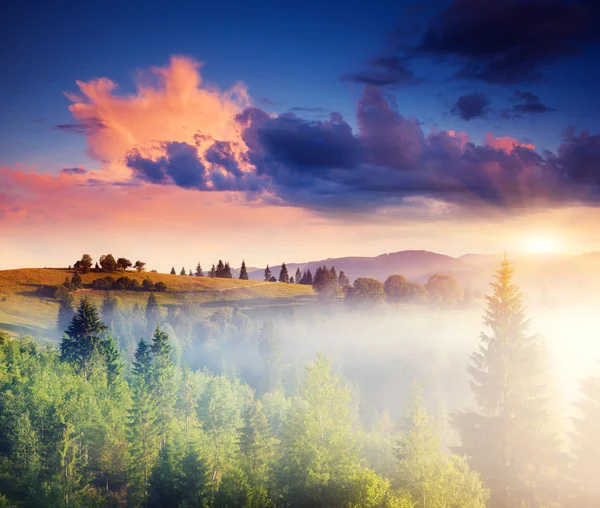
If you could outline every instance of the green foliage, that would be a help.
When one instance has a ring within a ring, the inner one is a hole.
[[[388,302],[392,303],[411,302],[424,302],[427,298],[427,291],[424,286],[418,283],[408,281],[403,275],[392,275],[385,280],[384,289]]]
[[[133,266],[132,262],[128,259],[123,257],[119,257],[117,261],[118,269],[122,271],[125,271]]]
[[[349,288],[346,294],[346,303],[353,305],[370,305],[379,303],[384,301],[386,296],[384,289],[384,285],[378,280],[369,278],[359,278],[354,281],[353,287]]]
[[[430,277],[425,285],[431,303],[442,306],[452,306],[457,304],[462,300],[463,292],[455,278],[450,275],[445,275],[435,274]]]
[[[86,297],[81,302],[76,313],[66,331],[60,345],[62,360],[73,364],[87,376],[92,364],[102,353],[104,342],[104,335],[107,330],[107,326],[101,321],[96,308]]]
[[[59,333],[63,333],[68,327],[75,314],[74,307],[74,297],[66,291],[60,295],[59,300],[59,305],[57,321],[57,328]]]
[[[470,471],[464,460],[455,456],[448,457],[442,453],[440,437],[422,402],[420,387],[415,386],[409,409],[407,427],[397,443],[397,454],[399,461],[397,476],[397,483],[400,488],[410,493],[418,508],[435,507],[470,508],[485,508],[489,493],[481,485],[478,474]]]
[[[509,262],[504,259],[491,284],[494,293],[486,297],[487,305],[484,321],[491,333],[481,332],[479,350],[472,354],[468,371],[472,378],[471,385],[480,411],[454,414],[454,422],[462,441],[461,454],[465,454],[471,466],[480,472],[485,485],[491,489],[491,506],[546,506],[557,498],[559,447],[547,426],[549,420],[544,389],[545,366],[542,343],[538,335],[527,335],[528,322],[519,288],[512,283],[513,271]]]
[[[317,267],[312,284],[316,293],[323,297],[337,297],[339,290],[337,275],[334,268],[330,270],[326,266],[321,267]],[[310,271],[307,271],[305,284],[309,284],[309,278]]]
[[[286,283],[289,282],[289,275],[286,264],[282,263],[279,275],[278,281]]]
[[[152,330],[156,328],[160,315],[160,311],[157,299],[155,293],[151,293],[148,297],[146,306],[145,310],[145,314],[147,325],[148,330]]]
[[[243,260],[241,265],[239,279],[242,280],[248,280],[248,275],[245,263],[245,260]]]
[[[89,273],[91,269],[93,261],[91,256],[88,254],[83,254],[81,260],[76,263],[76,268],[80,269],[83,273]],[[77,265],[78,262],[78,267]]]
[[[112,273],[110,272],[115,272],[119,270],[120,266],[112,255],[111,253],[106,255],[102,255],[99,260],[100,265],[102,269],[102,271]]]

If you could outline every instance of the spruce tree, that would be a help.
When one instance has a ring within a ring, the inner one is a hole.
[[[302,274],[299,267],[298,267],[295,274],[295,282],[296,284],[300,284],[302,279]]]
[[[181,475],[179,483],[180,487],[181,506],[196,507],[200,507],[209,506],[210,499],[212,494],[210,468],[206,460],[199,456],[197,451],[190,449],[183,458],[181,462]]]
[[[241,265],[239,279],[242,280],[248,280],[248,275],[245,263],[245,260],[243,260]]]
[[[153,291],[148,296],[145,312],[147,327],[147,329],[151,331],[156,327],[159,317],[159,308],[158,301]]]
[[[183,276],[185,276],[187,273],[184,267],[183,266],[180,272],[180,275]]]
[[[203,277],[204,275],[201,266],[200,262],[198,262],[196,269],[195,275],[198,277]]]
[[[157,417],[157,432],[163,448],[166,444],[171,430],[171,424],[174,417],[174,408],[177,397],[177,390],[175,374],[175,367],[171,358],[173,347],[168,335],[157,326],[153,336],[152,343],[150,347],[153,356],[152,377],[152,382],[151,386],[153,395],[158,408]]]
[[[396,485],[411,494],[416,503],[415,508],[442,506],[468,508],[485,508],[489,493],[481,484],[478,474],[471,471],[461,458],[443,453],[441,441],[437,427],[425,409],[421,396],[422,389],[415,382],[412,397],[409,405],[407,423],[397,443],[396,452],[398,462]]]
[[[224,278],[225,266],[222,260],[220,259],[218,262],[215,274],[217,278]]]
[[[215,265],[213,264],[211,269],[209,273],[209,277],[212,278],[213,278],[217,277]]]
[[[190,276],[194,276],[194,275],[191,269],[190,268],[188,275]]]
[[[72,295],[65,291],[61,295],[59,301],[59,305],[57,323],[57,327],[58,331],[62,334],[66,331],[69,325],[75,314],[74,307],[74,299]]]
[[[173,266],[170,272],[171,275],[176,275],[176,272],[174,267]]]
[[[181,476],[175,456],[169,446],[164,446],[159,453],[158,461],[152,469],[148,484],[148,497],[145,506],[149,508],[163,508],[169,506],[180,506],[180,501],[179,497],[180,493],[178,488],[179,478]]]
[[[110,335],[104,342],[104,351],[107,373],[107,386],[108,390],[114,392],[122,387],[122,376],[124,367],[123,363],[122,356],[113,338]]]
[[[131,477],[136,487],[139,500],[138,505],[142,504],[147,495],[151,469],[157,452],[157,407],[151,390],[152,380],[152,353],[149,345],[142,339],[137,347],[132,370],[133,374],[133,390],[132,405],[129,413],[128,434],[130,444],[131,462]]]
[[[289,276],[286,264],[282,263],[279,275],[278,281],[286,283],[289,282]]]
[[[573,451],[573,467],[572,475],[578,488],[576,498],[577,506],[584,507],[590,507],[600,506],[600,486],[597,469],[600,462],[600,441],[599,437],[600,425],[600,377],[589,377],[581,381],[581,390],[583,397],[576,405],[580,413],[574,420]]]
[[[537,507],[556,500],[558,495],[556,491],[557,444],[547,429],[548,413],[545,407],[543,345],[539,336],[527,334],[528,324],[520,290],[512,283],[513,269],[505,258],[491,283],[493,294],[486,297],[487,307],[483,322],[491,331],[481,333],[479,350],[471,355],[471,364],[467,369],[472,378],[470,385],[479,408],[478,412],[455,413],[453,420],[461,438],[460,454],[466,456],[472,468],[480,472],[485,486],[491,490],[491,506],[505,508],[517,506]]]
[[[262,410],[262,403],[258,400],[247,408],[244,417],[244,425],[241,430],[239,442],[244,462],[243,466],[246,473],[253,482],[253,483],[264,484],[269,476],[271,466],[275,457],[277,441],[272,435],[267,419]]]
[[[269,282],[270,281],[272,276],[271,271],[269,267],[269,265],[267,265],[264,274],[264,278],[265,282]]]
[[[222,278],[233,278],[232,275],[231,268],[229,262],[226,262],[223,268],[222,274]]]
[[[108,327],[101,321],[96,308],[88,298],[84,298],[81,302],[76,313],[66,331],[60,345],[61,353],[61,360],[75,364],[87,376],[93,360],[102,353],[103,337]]]

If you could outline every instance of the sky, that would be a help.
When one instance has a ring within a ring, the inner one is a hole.
[[[86,251],[96,258],[107,253],[146,261],[150,268],[209,266],[221,258],[238,267],[243,258],[250,267],[423,248],[451,255],[535,249],[574,253],[600,250],[600,237],[595,234],[600,196],[600,68],[600,9],[593,0],[508,0],[491,4],[487,0],[369,1],[285,3],[271,1],[215,3],[110,1],[98,3],[10,1],[3,3],[0,36],[7,51],[0,55],[0,231],[4,246],[0,268],[71,265]]]

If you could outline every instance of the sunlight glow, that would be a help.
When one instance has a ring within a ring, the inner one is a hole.
[[[545,253],[556,252],[560,251],[559,244],[556,238],[548,236],[537,236],[528,238],[525,242],[525,250],[530,253]]]

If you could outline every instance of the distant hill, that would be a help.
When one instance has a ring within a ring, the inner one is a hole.
[[[85,288],[72,293],[77,301],[84,296],[88,296],[97,304],[101,303],[105,291],[96,291],[89,288],[93,280],[110,275],[115,278],[124,275],[142,282],[144,278],[150,277],[154,283],[163,281],[168,287],[167,292],[156,294],[160,306],[177,306],[185,304],[197,305],[199,309],[205,308],[207,312],[213,312],[215,307],[239,305],[241,308],[266,305],[274,303],[287,304],[313,298],[312,287],[292,284],[267,283],[254,281],[241,281],[237,279],[217,279],[153,273],[140,273],[129,271],[124,274],[89,273],[81,275]],[[73,270],[42,268],[40,269],[21,269],[0,271],[0,328],[17,333],[25,333],[38,334],[54,328],[56,322],[58,303],[49,296],[52,286],[60,284],[73,274]],[[113,291],[125,305],[130,306],[136,303],[145,305],[149,293],[145,291]]]
[[[313,274],[319,266],[335,267],[338,273],[343,270],[351,281],[359,277],[369,277],[384,281],[391,274],[402,274],[412,280],[423,282],[431,275],[435,273],[449,273],[459,269],[462,265],[461,260],[445,255],[423,250],[408,250],[392,253],[384,254],[374,257],[352,257],[332,258],[304,263],[290,263],[286,265],[290,274],[295,274],[297,267],[302,271],[310,269]],[[264,268],[249,273],[249,277],[254,280],[264,280]],[[274,265],[269,268],[276,278],[282,265]]]
[[[359,277],[369,277],[384,281],[390,275],[401,274],[413,281],[424,283],[433,274],[448,274],[454,276],[464,288],[486,294],[493,276],[505,254],[467,254],[457,258],[423,250],[408,250],[371,257],[350,257],[332,258],[304,263],[287,263],[289,273],[293,275],[298,267],[303,271],[309,268],[313,274],[318,266],[335,267],[338,273],[342,269],[352,282]],[[515,270],[515,281],[529,298],[558,298],[580,298],[585,295],[595,297],[600,291],[600,253],[577,255],[554,253],[543,253],[539,254],[516,252],[507,255]],[[250,279],[263,280],[264,268],[249,273]],[[277,277],[281,265],[271,265],[271,272]]]

